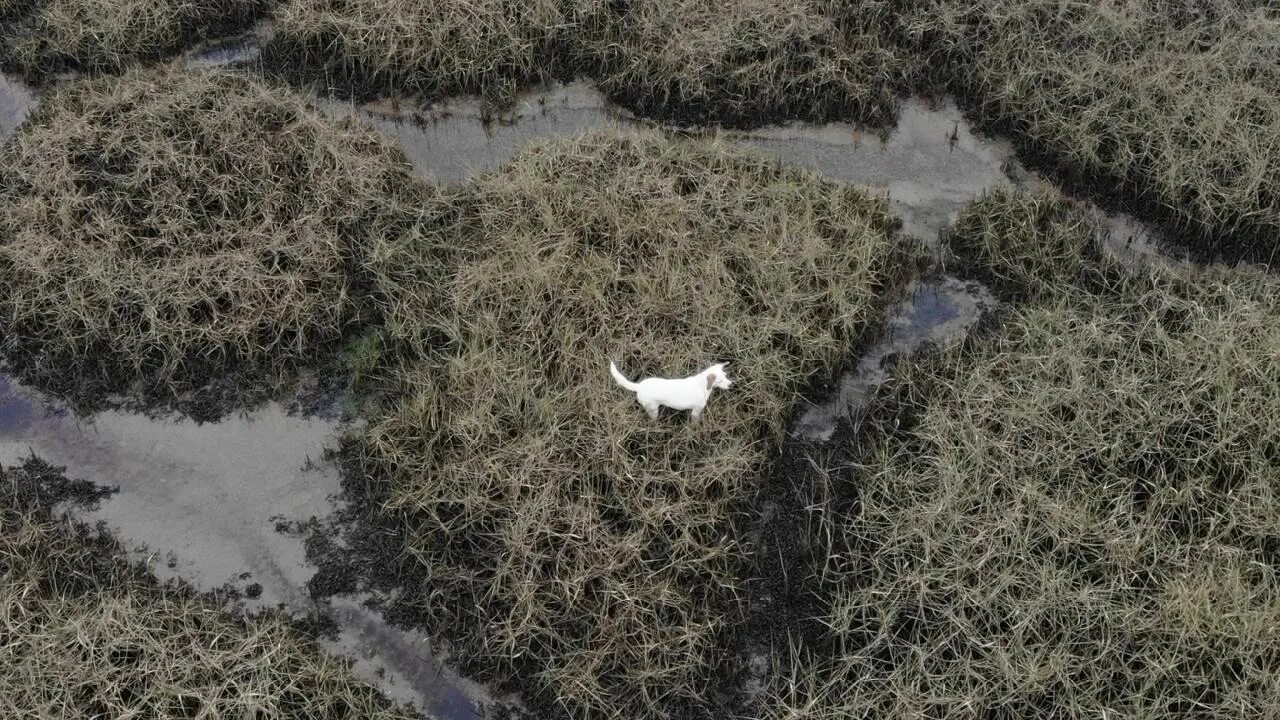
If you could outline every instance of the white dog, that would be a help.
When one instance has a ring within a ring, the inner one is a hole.
[[[733,384],[724,372],[727,363],[714,364],[696,375],[677,379],[653,377],[634,383],[628,380],[611,360],[609,369],[617,383],[624,388],[635,393],[637,400],[645,409],[651,418],[657,420],[660,406],[664,406],[677,410],[690,410],[693,422],[699,420],[713,388],[728,389]]]

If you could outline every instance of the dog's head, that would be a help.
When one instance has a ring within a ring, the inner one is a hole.
[[[728,363],[720,363],[710,367],[706,374],[707,389],[718,388],[724,390],[729,389],[733,383],[727,376],[725,369]]]

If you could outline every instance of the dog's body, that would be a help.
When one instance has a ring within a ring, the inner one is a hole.
[[[699,420],[713,388],[728,389],[733,385],[723,370],[728,363],[714,364],[696,375],[677,379],[651,377],[637,383],[629,381],[611,360],[610,371],[617,383],[624,388],[635,393],[637,401],[645,408],[651,418],[657,420],[660,406],[664,406],[677,410],[690,410],[693,422]]]

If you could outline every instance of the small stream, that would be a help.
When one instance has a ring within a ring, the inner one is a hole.
[[[833,180],[872,187],[886,192],[909,234],[930,242],[953,221],[958,210],[983,190],[1011,182],[1004,169],[1013,159],[1012,145],[975,136],[954,103],[946,102],[934,105],[916,98],[903,102],[897,128],[882,141],[879,135],[842,122],[815,126],[799,124],[748,131],[721,132],[719,136],[741,146],[771,154],[783,162],[813,169]],[[533,139],[572,136],[588,130],[609,129],[620,131],[651,125],[609,104],[589,83],[580,81],[521,96],[513,108],[497,118],[488,118],[479,100],[470,98],[453,99],[426,107],[409,107],[390,99],[359,106],[333,101],[322,102],[323,109],[334,114],[358,114],[398,140],[406,155],[421,175],[439,182],[459,182],[477,172],[497,168],[511,159],[519,148]]]
[[[339,470],[322,458],[347,428],[333,420],[291,415],[276,403],[217,423],[198,424],[177,416],[155,418],[113,410],[78,419],[39,393],[0,374],[0,463],[15,464],[32,453],[66,469],[70,476],[120,488],[84,519],[105,522],[140,557],[150,559],[161,579],[180,577],[203,591],[230,585],[245,593],[244,605],[251,610],[279,605],[300,613],[324,609],[339,626],[339,638],[328,647],[355,661],[358,672],[393,697],[439,719],[464,720],[479,716],[481,706],[495,701],[484,688],[456,675],[435,658],[429,638],[389,626],[357,596],[337,596],[317,608],[305,586],[316,570],[307,561],[301,536],[277,530],[277,525],[327,518],[335,512]],[[1009,143],[975,136],[954,104],[905,101],[898,125],[885,139],[848,124],[794,125],[720,134],[729,141],[817,171],[836,181],[868,185],[886,192],[904,223],[904,231],[932,245],[963,205],[985,190],[1027,175],[1007,170],[1016,163]],[[501,166],[527,141],[603,128],[628,129],[646,124],[610,106],[589,84],[573,83],[526,94],[507,114],[488,123],[478,100],[458,99],[426,107],[407,107],[392,99],[360,106],[321,99],[326,113],[357,113],[400,142],[408,158],[423,176],[443,183],[463,180],[477,172]],[[830,439],[840,421],[853,419],[888,372],[888,360],[930,344],[956,343],[995,301],[982,286],[944,277],[919,281],[889,316],[885,339],[861,356],[830,397],[802,412],[791,434],[810,440]],[[209,44],[186,55],[189,67],[253,64],[266,26],[244,37]],[[19,82],[0,76],[0,141],[8,137],[34,104],[36,95]],[[1123,218],[1110,220],[1118,235],[1144,236],[1140,225]],[[1127,251],[1142,255],[1145,241],[1123,244]]]

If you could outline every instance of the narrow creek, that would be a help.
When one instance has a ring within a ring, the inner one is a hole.
[[[114,410],[79,419],[45,396],[0,374],[0,464],[16,463],[32,453],[67,469],[68,475],[120,488],[84,519],[103,522],[141,558],[150,559],[161,579],[179,577],[206,591],[230,584],[245,594],[244,605],[249,610],[280,605],[295,612],[325,611],[338,624],[339,638],[328,647],[354,660],[358,671],[392,697],[434,717],[460,720],[476,717],[495,699],[484,689],[447,669],[421,634],[392,627],[359,596],[337,596],[317,608],[305,585],[317,569],[308,563],[302,538],[277,527],[334,515],[339,471],[322,458],[348,428],[337,421],[291,415],[277,403],[216,423],[198,424],[177,416],[155,418]],[[906,100],[897,127],[884,138],[847,124],[793,125],[722,134],[728,141],[776,155],[781,161],[811,168],[837,181],[867,185],[887,192],[908,233],[932,245],[964,204],[983,191],[1001,184],[1025,184],[1008,143],[975,136],[954,104]],[[399,141],[419,173],[438,182],[453,182],[502,164],[528,141],[602,128],[626,129],[643,123],[612,107],[587,83],[573,83],[524,95],[509,114],[487,123],[478,100],[464,99],[408,109],[390,100],[358,106],[322,99],[321,106],[332,114],[357,113]],[[792,434],[810,440],[830,439],[839,421],[852,419],[887,373],[886,360],[930,344],[957,342],[995,301],[983,287],[948,277],[920,281],[889,314],[884,340],[860,356],[829,397],[801,412]],[[191,67],[241,64],[257,56],[257,35],[207,46],[187,55]],[[35,94],[19,82],[0,76],[0,140],[6,139],[34,105]],[[1124,218],[1112,221],[1119,234],[1142,235],[1142,226]]]

